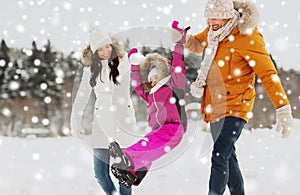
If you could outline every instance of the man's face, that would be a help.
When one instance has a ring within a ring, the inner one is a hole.
[[[225,26],[225,24],[231,19],[222,19],[208,18],[208,25],[213,27],[211,28],[215,31],[216,31],[224,26]]]

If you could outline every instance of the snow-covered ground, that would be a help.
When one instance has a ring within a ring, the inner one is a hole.
[[[104,194],[94,179],[93,167],[91,154],[78,138],[71,137],[61,138],[44,138],[32,139],[0,137],[0,195],[99,195]],[[300,149],[299,145],[300,135],[300,131],[296,128],[300,126],[300,120],[295,119],[294,129],[291,135],[286,139],[282,139],[279,134],[273,130],[267,129],[257,129],[253,131],[244,130],[240,138],[237,143],[237,152],[245,180],[246,195],[295,195],[300,193],[300,186],[298,183],[300,180]],[[203,195],[207,194],[208,182],[210,167],[210,149],[212,144],[209,133],[198,130],[196,134],[187,134],[179,149],[180,155],[166,163],[157,163],[153,165],[154,169],[146,177],[140,186],[134,188],[134,194],[150,195],[183,194],[187,194],[191,195],[196,194]],[[194,129],[199,125],[195,122],[190,122],[189,125],[190,130]],[[225,194],[229,194],[227,190]]]

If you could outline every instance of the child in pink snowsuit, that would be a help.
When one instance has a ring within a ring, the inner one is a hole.
[[[190,28],[182,29],[177,28],[178,23],[174,22],[172,27],[178,29],[183,38],[177,41],[172,52],[171,66],[167,59],[156,53],[149,54],[145,57],[134,48],[127,54],[131,63],[132,78],[134,85],[134,89],[137,94],[147,102],[148,115],[148,123],[152,130],[142,139],[122,151],[116,142],[110,143],[110,151],[112,158],[121,157],[121,165],[116,163],[112,165],[112,173],[122,182],[124,186],[129,187],[133,184],[138,185],[141,181],[150,167],[152,162],[164,155],[179,144],[187,127],[187,123],[184,106],[185,102],[184,98],[186,81],[185,72],[186,74],[183,55],[183,45],[185,42],[186,31]],[[120,170],[124,168],[126,170]]]

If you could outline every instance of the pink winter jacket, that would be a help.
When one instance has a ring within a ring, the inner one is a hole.
[[[183,46],[180,44],[176,44],[172,53],[171,68],[171,72],[170,76],[166,77],[158,82],[156,85],[162,85],[154,87],[160,87],[155,91],[151,89],[151,93],[145,93],[142,84],[140,73],[140,66],[135,65],[131,65],[132,76],[132,80],[136,82],[134,89],[136,93],[146,101],[149,115],[148,118],[148,122],[149,126],[153,129],[157,129],[162,125],[171,123],[176,124],[182,124],[186,131],[186,126],[187,124],[184,103],[185,105],[184,94],[185,94],[186,80],[185,74],[186,72],[184,63],[183,50]]]

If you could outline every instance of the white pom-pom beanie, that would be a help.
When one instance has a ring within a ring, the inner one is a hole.
[[[112,44],[112,41],[108,33],[103,30],[100,26],[96,25],[90,25],[89,28],[89,41],[91,48],[92,52],[95,53],[99,47],[103,46],[107,44]]]
[[[207,18],[222,19],[226,19],[233,18],[234,14],[236,11],[234,8],[232,0],[208,0],[208,1],[205,8],[204,15]]]

